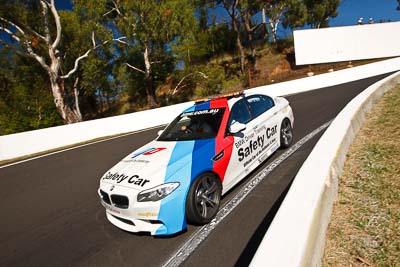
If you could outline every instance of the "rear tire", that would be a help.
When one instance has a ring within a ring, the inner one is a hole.
[[[186,202],[186,215],[188,222],[193,223],[191,224],[201,225],[209,223],[216,215],[219,208],[222,190],[222,185],[220,180],[214,175],[210,173],[206,173],[199,176],[193,183],[189,191],[188,196]]]
[[[289,119],[286,118],[282,121],[280,133],[280,138],[281,148],[287,148],[291,146],[293,139],[293,133],[291,123]]]

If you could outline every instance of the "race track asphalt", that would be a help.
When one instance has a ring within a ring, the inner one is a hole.
[[[193,234],[197,227],[189,226],[187,231],[172,237],[154,237],[143,234],[132,234],[116,228],[106,220],[104,208],[100,204],[97,192],[100,176],[125,156],[156,137],[157,129],[153,129],[51,155],[0,169],[0,206],[1,210],[0,231],[0,266],[160,266]],[[182,265],[186,266],[244,266],[248,264],[294,177],[320,136],[320,134],[302,147],[272,172],[258,186],[198,247]],[[334,117],[351,99],[370,85],[386,76],[382,75],[366,79],[294,95],[288,97],[295,115],[295,142]],[[243,186],[243,182],[222,199],[225,203]],[[271,162],[284,151],[280,150],[271,157],[259,170]]]

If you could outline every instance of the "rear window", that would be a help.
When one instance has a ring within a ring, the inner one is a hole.
[[[245,101],[242,99],[243,100],[239,100],[237,103],[236,102],[232,108],[228,125],[231,125],[235,123],[240,123],[245,124],[251,120],[251,115],[248,107]]]
[[[247,102],[248,102],[254,118],[257,117],[274,106],[274,104],[273,100],[269,97],[261,95],[254,95],[246,98]]]

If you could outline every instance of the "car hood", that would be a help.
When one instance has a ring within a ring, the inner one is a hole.
[[[176,181],[180,179],[190,179],[190,177],[171,177],[177,172],[186,166],[191,167],[192,154],[194,147],[194,141],[180,141],[176,142],[172,141],[165,142],[157,141],[153,141],[148,144],[133,152],[128,155],[103,175],[100,182],[121,186],[128,187],[139,190],[143,190],[154,187],[161,184],[172,180]],[[196,150],[205,148],[197,146]]]

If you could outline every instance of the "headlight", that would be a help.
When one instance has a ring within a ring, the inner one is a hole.
[[[162,199],[173,192],[173,191],[181,184],[177,182],[175,183],[166,183],[147,190],[145,190],[139,193],[137,197],[137,201],[140,202],[153,201],[157,201]]]

